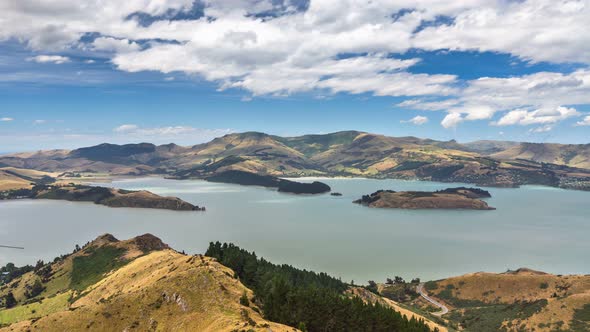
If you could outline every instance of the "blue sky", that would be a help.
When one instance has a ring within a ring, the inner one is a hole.
[[[281,135],[296,135],[354,129],[395,136],[414,136],[463,142],[484,139],[576,143],[590,143],[590,41],[574,32],[588,29],[589,4],[584,1],[549,2],[545,1],[487,2],[477,5],[433,5],[432,1],[417,2],[414,10],[402,10],[406,4],[377,1],[370,7],[283,1],[194,2],[185,0],[145,1],[117,7],[117,16],[108,10],[109,1],[95,4],[97,8],[72,8],[67,0],[31,2],[31,6],[10,4],[0,5],[5,18],[0,20],[0,130],[1,152],[80,147],[106,141],[120,143],[146,141],[160,143],[196,144],[229,132],[258,131]],[[552,19],[570,22],[567,29],[551,27]],[[524,13],[534,13],[530,24],[514,19]],[[80,18],[86,15],[100,21],[93,26]],[[547,27],[541,29],[535,20],[546,21]],[[32,22],[15,28],[14,22]],[[554,41],[546,37],[564,34]],[[498,26],[507,26],[507,31],[497,31]]]

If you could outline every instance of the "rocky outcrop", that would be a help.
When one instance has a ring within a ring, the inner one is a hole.
[[[381,208],[420,209],[462,209],[485,210],[494,210],[485,201],[478,199],[482,197],[491,197],[490,193],[481,189],[460,187],[458,188],[449,188],[444,190],[432,192],[416,191],[410,191],[398,192],[390,190],[380,190],[369,195],[365,195],[361,198],[352,202],[370,207]]]

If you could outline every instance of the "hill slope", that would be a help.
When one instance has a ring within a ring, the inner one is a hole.
[[[578,189],[590,189],[589,145],[554,146],[549,144],[536,145],[528,143],[494,142],[473,143],[462,145],[454,141],[445,142],[411,137],[391,137],[355,131],[345,131],[322,135],[307,135],[296,137],[281,137],[255,132],[229,134],[206,143],[188,147],[180,147],[173,144],[157,146],[145,143],[121,145],[104,144],[70,151],[60,150],[23,154],[17,154],[0,157],[0,165],[62,173],[62,178],[104,175],[133,175],[160,174],[175,178],[205,178],[230,170],[244,171],[264,175],[297,177],[302,176],[357,176],[379,178],[394,178],[473,183],[480,185],[511,187],[526,184],[535,184]]]
[[[442,317],[451,321],[451,325],[470,331],[495,331],[499,330],[512,331],[590,331],[590,275],[558,276],[526,269],[521,269],[499,274],[479,272],[432,282],[425,283],[429,294],[442,301],[451,309],[450,313]]]
[[[311,331],[330,330],[430,332],[432,323],[425,324],[419,315],[404,316],[387,305],[369,303],[345,291],[349,285],[326,274],[297,269],[287,265],[275,265],[231,244],[211,243],[207,253],[210,257],[176,252],[150,233],[122,242],[110,235],[106,234],[69,254],[58,257],[51,263],[38,262],[35,266],[16,267],[10,263],[3,267],[0,276],[0,296],[4,309],[0,310],[0,331],[76,331],[80,330],[101,331],[299,331],[295,327]]]
[[[0,311],[0,323],[11,324],[0,331],[26,331],[32,329],[43,331],[61,331],[86,329],[93,331],[116,330],[120,331],[133,329],[147,331],[166,330],[231,331],[237,329],[260,331],[293,331],[293,328],[263,320],[255,307],[240,305],[240,297],[244,294],[251,297],[252,293],[232,276],[234,272],[209,258],[202,256],[189,256],[175,252],[152,235],[145,235],[126,241],[119,241],[110,235],[104,235],[86,245],[83,249],[35,271],[29,272],[9,283],[1,292],[4,297],[9,291],[14,295],[19,305],[13,308]],[[29,300],[24,294],[34,286],[35,280],[43,280],[43,291]]]

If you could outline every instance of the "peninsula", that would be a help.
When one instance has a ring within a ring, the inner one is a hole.
[[[162,209],[181,211],[205,211],[205,207],[199,207],[180,199],[176,197],[166,197],[160,196],[145,190],[137,191],[133,191],[111,188],[71,184],[65,185],[36,185],[30,189],[22,189],[0,192],[0,200],[11,199],[45,199],[64,200],[78,202],[90,202],[111,207],[147,208]]]

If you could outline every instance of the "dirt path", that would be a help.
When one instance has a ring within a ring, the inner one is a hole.
[[[449,311],[447,307],[444,305],[428,296],[424,291],[423,286],[424,288],[424,283],[420,283],[416,288],[418,293],[426,300],[435,306],[440,308],[441,310],[442,311],[431,313],[431,314],[439,317],[445,314]]]

